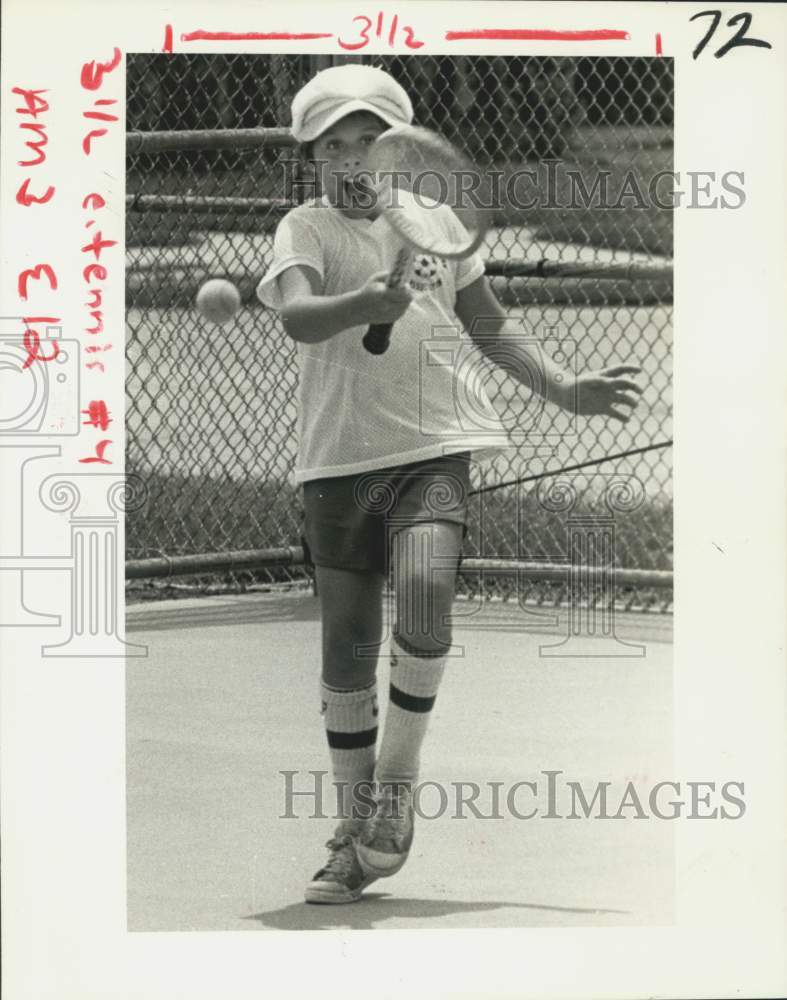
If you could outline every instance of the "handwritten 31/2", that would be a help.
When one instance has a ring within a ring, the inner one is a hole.
[[[379,39],[386,33],[389,47],[393,47],[399,40],[407,49],[420,49],[425,43],[416,39],[414,29],[408,25],[400,25],[398,15],[389,15],[379,10],[374,19],[364,15],[358,15],[351,20],[355,26],[354,37],[338,37],[338,43],[342,49],[355,51],[367,46],[371,40],[370,32],[374,31],[374,36]]]

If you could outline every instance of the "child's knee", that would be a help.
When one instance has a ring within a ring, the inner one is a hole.
[[[450,627],[442,629],[422,629],[413,631],[398,622],[394,633],[398,643],[405,651],[417,656],[421,655],[432,656],[447,653],[451,646],[452,640],[452,635]]]
[[[450,618],[454,594],[453,581],[435,581],[416,577],[406,582],[400,599],[397,603],[397,617],[396,632],[407,644],[425,652],[434,652],[446,649],[451,645],[452,637]]]
[[[376,679],[376,662],[368,662],[364,665],[349,663],[345,660],[325,657],[323,662],[322,677],[323,682],[330,687],[339,690],[352,690],[367,687]]]
[[[335,619],[324,623],[323,644],[323,676],[327,683],[340,687],[355,687],[371,681],[375,674],[379,652],[380,640],[379,630],[365,627],[362,623],[348,619]]]

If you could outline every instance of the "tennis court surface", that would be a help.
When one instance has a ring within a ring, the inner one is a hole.
[[[626,782],[632,782],[644,801],[655,782],[672,779],[672,640],[670,616],[619,614],[614,622],[619,640],[641,646],[643,655],[611,656],[608,641],[583,635],[578,657],[544,656],[541,648],[566,636],[565,614],[539,608],[540,622],[513,602],[457,603],[453,642],[464,651],[450,661],[426,742],[421,780],[440,784],[424,788],[420,800],[420,817],[410,860],[398,875],[372,884],[361,902],[347,906],[308,906],[302,902],[302,888],[326,857],[323,845],[335,826],[330,817],[313,819],[314,797],[289,799],[294,818],[286,818],[285,770],[298,791],[314,791],[314,775],[328,766],[318,698],[320,631],[318,600],[308,593],[230,595],[128,607],[129,638],[149,646],[148,658],[127,661],[128,923],[130,931],[258,931],[282,929],[668,925],[673,921],[673,824],[652,815],[637,820],[634,809],[623,810],[623,819],[599,818],[598,802],[590,817],[566,818],[572,807],[565,782],[579,782],[589,802],[597,785],[609,781],[608,814],[617,813]],[[476,808],[486,819],[457,804],[459,781],[479,786]],[[548,771],[556,772],[554,809],[564,818],[549,818]],[[382,656],[378,676],[383,717],[388,666]],[[331,789],[325,777],[323,811],[331,813]],[[499,808],[494,808],[492,783],[498,783]],[[640,652],[621,644],[619,652]]]

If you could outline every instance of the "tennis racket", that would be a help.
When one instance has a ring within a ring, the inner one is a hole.
[[[472,162],[444,138],[429,130],[414,126],[397,126],[383,133],[371,148],[367,162],[382,215],[400,238],[402,243],[386,282],[389,288],[400,287],[406,279],[413,259],[419,252],[450,260],[464,259],[473,254],[482,243],[489,223],[490,209],[479,206],[483,199],[479,194],[480,175]],[[364,335],[363,346],[372,354],[379,355],[388,350],[393,324],[372,324]],[[457,219],[446,221],[446,206]],[[435,212],[443,213],[442,221],[435,216]]]

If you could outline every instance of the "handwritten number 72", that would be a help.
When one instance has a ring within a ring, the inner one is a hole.
[[[772,47],[770,43],[761,39],[746,36],[752,21],[752,14],[745,12],[731,17],[726,23],[727,27],[739,26],[735,34],[714,53],[715,58],[721,58],[734,47],[746,46],[761,47],[771,49]],[[704,49],[718,28],[722,14],[720,10],[707,10],[696,14],[691,17],[691,21],[707,16],[712,18],[711,25],[692,53],[695,60]]]

